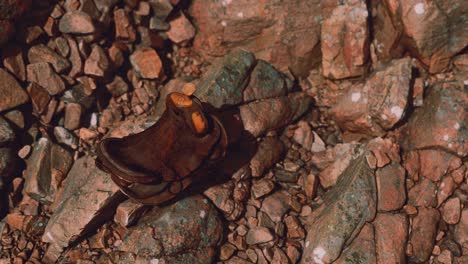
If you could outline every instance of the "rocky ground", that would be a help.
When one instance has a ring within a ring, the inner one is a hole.
[[[0,263],[260,263],[468,263],[468,243],[467,110],[468,32],[464,26],[468,21],[468,6],[459,0],[370,0],[253,1],[163,0],[67,0],[53,1],[0,0],[0,220]],[[120,137],[139,132],[155,123],[164,110],[164,97],[171,92],[195,87],[198,99],[226,111],[234,111],[257,146],[249,162],[228,175],[221,175],[227,180],[164,206],[144,206],[127,199],[107,174],[95,167],[95,145],[108,136]]]

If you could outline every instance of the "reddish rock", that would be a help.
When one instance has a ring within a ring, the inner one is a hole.
[[[54,200],[56,194],[58,190],[58,186],[63,178],[66,176],[73,162],[71,154],[60,146],[52,143],[50,139],[44,137],[39,139],[35,145],[32,153],[26,162],[26,169],[24,172],[25,183],[24,192],[32,198],[44,204],[51,204]]]
[[[448,200],[447,200],[442,208],[442,217],[445,222],[452,225],[457,224],[460,219],[461,215],[461,207],[460,198],[456,197]]]
[[[417,151],[410,151],[409,153],[405,153],[403,161],[403,165],[405,168],[408,174],[409,178],[410,178],[414,181],[418,181],[420,176],[420,165],[419,152]]]
[[[139,49],[134,52],[130,57],[130,61],[132,65],[135,70],[142,78],[149,79],[154,79],[161,78],[164,73],[162,67],[162,63],[158,55],[154,49],[147,47],[148,48]]]
[[[300,117],[305,111],[309,109],[310,104],[312,101],[310,97],[303,93],[292,93],[287,96],[258,101],[243,105],[239,108],[242,121],[246,130],[256,137],[260,136],[270,130],[278,129],[290,123]]]
[[[271,261],[271,264],[276,264],[289,263],[289,261],[288,257],[285,252],[281,249],[277,247],[275,247],[274,250],[273,257]]]
[[[27,67],[27,75],[28,81],[37,83],[38,84],[49,92],[50,95],[56,95],[62,93],[65,89],[65,84],[61,77],[55,72],[50,64],[45,62],[30,64]]]
[[[289,203],[291,197],[289,193],[283,190],[279,190],[269,195],[263,200],[262,205],[260,209],[268,215],[271,220],[277,223],[281,221],[284,215],[288,212],[290,208]]]
[[[388,1],[388,7],[394,22],[393,24],[399,26],[399,31],[404,33],[409,40],[405,42],[407,48],[411,51],[414,56],[418,57],[428,66],[431,73],[443,71],[449,64],[451,57],[459,53],[466,45],[468,39],[468,35],[463,26],[464,19],[463,15],[465,11],[462,3],[455,1],[422,2],[417,0],[403,1],[400,0],[396,1]],[[442,39],[436,36],[444,36]]]
[[[308,175],[303,178],[303,188],[307,197],[307,198],[311,199],[315,198],[318,186],[318,177],[311,173],[308,174]]]
[[[116,97],[120,96],[128,91],[128,85],[123,79],[123,78],[117,75],[116,75],[111,83],[107,84],[106,87],[108,91],[112,94],[112,96]]]
[[[415,110],[408,122],[408,134],[407,143],[405,147],[409,149],[421,149],[430,147],[432,148],[436,147],[449,151],[447,152],[455,153],[459,156],[465,156],[468,151],[468,146],[465,141],[467,130],[465,123],[465,107],[468,101],[468,95],[459,84],[453,83],[446,83],[442,85],[438,84],[430,88],[423,106]]]
[[[253,182],[252,187],[252,194],[255,199],[258,199],[270,193],[274,188],[274,182],[268,179],[261,179],[257,181],[255,181]]]
[[[366,154],[362,154],[354,160],[353,160],[334,186],[323,196],[323,203],[307,218],[308,233],[306,238],[302,263],[330,263],[337,259],[346,245],[358,235],[358,231],[363,227],[366,222],[371,220],[375,217],[377,204],[376,197],[376,186],[373,172],[368,166],[365,158]]]
[[[248,245],[253,245],[265,243],[270,241],[274,239],[274,235],[273,234],[268,228],[258,226],[260,227],[254,227],[249,230],[246,236],[246,241]]]
[[[125,49],[124,46],[118,43],[113,43],[111,47],[108,50],[109,58],[111,62],[115,68],[118,68],[123,65],[124,61],[125,61],[124,54]]]
[[[127,200],[119,205],[116,210],[116,213],[114,217],[114,222],[122,226],[123,227],[127,227],[134,224],[149,208],[146,206],[140,203],[135,202],[131,200]]]
[[[87,13],[79,11],[72,11],[66,13],[60,20],[59,24],[59,28],[60,32],[64,33],[79,34],[87,34],[95,32],[96,29],[93,23],[92,19]]]
[[[244,0],[240,1],[219,1],[195,0],[191,8],[190,13],[199,31],[196,36],[194,43],[195,49],[206,57],[213,56],[222,56],[237,48],[242,48],[254,52],[258,58],[268,61],[283,71],[289,68],[297,75],[303,77],[307,76],[310,70],[320,62],[320,31],[321,15],[318,0],[297,2],[281,1],[266,2],[258,1],[253,2]]]
[[[191,40],[195,35],[195,29],[190,22],[183,13],[180,16],[174,19],[169,22],[170,26],[170,30],[166,32],[168,36],[171,41],[177,44],[182,43],[182,42]]]
[[[29,98],[27,94],[13,76],[6,71],[0,68],[0,112],[16,107],[27,102]]]
[[[447,172],[449,167],[451,163],[461,163],[459,158],[447,152],[442,151],[438,150],[429,149],[425,150],[419,150],[420,164],[421,168],[420,171],[421,175],[435,182],[439,181]]]
[[[378,211],[394,211],[402,208],[405,203],[406,199],[405,176],[405,169],[398,163],[392,163],[376,171],[376,179],[378,194]]]
[[[66,39],[70,48],[70,52],[69,59],[71,63],[71,69],[69,73],[70,77],[74,78],[79,75],[82,74],[83,70],[83,62],[79,51],[78,46],[73,38],[69,36],[65,36]]]
[[[227,243],[222,246],[221,245],[220,252],[220,260],[228,260],[236,251],[237,250],[236,247],[229,243]]]
[[[301,223],[297,217],[293,216],[289,215],[291,216],[287,216],[284,220],[287,230],[287,237],[293,239],[304,239],[305,237],[305,231]]]
[[[468,241],[468,208],[466,208],[461,212],[461,217],[459,223],[455,226],[454,233],[454,237],[456,241],[457,241],[459,245],[465,245]]]
[[[357,145],[354,144],[337,144],[336,146],[325,151],[319,152],[312,156],[312,163],[322,170],[318,175],[321,184],[324,188],[328,188],[334,185],[337,181],[340,175],[343,173],[350,163],[354,151]]]
[[[4,47],[1,55],[3,59],[2,60],[4,67],[6,68],[16,76],[19,80],[24,81],[26,80],[26,70],[22,49],[19,47],[12,46],[8,47]]]
[[[374,75],[367,80],[365,84],[357,84],[351,87],[347,93],[343,96],[331,110],[331,114],[335,116],[337,122],[341,129],[351,133],[369,135],[383,135],[385,131],[390,129],[403,118],[406,109],[412,75],[410,58],[403,58],[405,59],[395,60],[386,65],[383,69],[376,71]]]
[[[136,39],[136,31],[134,27],[130,21],[130,19],[128,15],[124,9],[115,9],[114,12],[115,34],[116,39],[130,42],[134,42]]]
[[[52,50],[52,49],[48,47],[43,44],[38,44],[40,45],[33,46],[29,49],[28,53],[28,57],[29,63],[39,63],[46,62],[52,65],[54,69],[57,73],[62,73],[70,68],[70,62],[66,59]]]
[[[355,1],[347,4],[337,6],[329,17],[325,19],[322,26],[321,41],[323,72],[324,76],[335,79],[341,79],[351,77],[359,76],[365,73],[367,69],[367,63],[369,55],[369,44],[368,11],[365,1]]]
[[[452,177],[448,176],[447,176],[442,179],[442,180],[438,186],[437,193],[437,207],[439,207],[447,198],[451,196],[457,187],[457,185],[454,181]]]
[[[42,239],[44,242],[51,243],[50,247],[55,248],[59,251],[85,234],[93,230],[99,224],[108,219],[108,210],[114,206],[121,200],[121,195],[118,191],[119,189],[110,178],[110,176],[97,168],[93,158],[85,156],[77,160],[74,164],[63,184],[63,188],[54,205],[54,212],[49,221]]]
[[[84,67],[84,73],[87,74],[99,77],[101,77],[105,76],[110,68],[110,62],[103,48],[98,45],[94,45],[94,46],[88,58],[86,59]]]
[[[420,207],[418,211],[418,215],[414,218],[412,222],[412,226],[409,243],[411,244],[413,250],[413,254],[410,258],[410,260],[418,263],[423,262],[428,260],[431,255],[434,245],[437,232],[437,227],[440,219],[440,215],[437,209],[430,208]]]
[[[27,86],[27,91],[31,99],[32,104],[34,112],[37,114],[43,114],[46,109],[50,100],[51,100],[51,97],[47,91],[43,88],[37,84],[33,82],[32,82]]]
[[[381,262],[377,262],[376,254],[376,243],[374,239],[374,227],[370,224],[365,224],[359,233],[359,234],[348,247],[344,250],[342,254],[334,263],[338,264],[342,264],[349,263],[355,261],[362,263],[374,264]]]
[[[408,195],[408,204],[418,207],[420,206],[429,207],[434,207],[437,205],[436,194],[437,194],[436,189],[436,185],[430,180],[424,177],[421,181],[410,189]]]
[[[252,158],[250,162],[251,173],[253,177],[258,177],[263,176],[266,170],[279,161],[283,154],[285,150],[285,148],[283,144],[278,138],[274,137],[266,137],[258,144],[257,151]]]
[[[379,213],[373,223],[375,228],[375,232],[377,255],[377,263],[406,263],[405,249],[408,238],[409,222],[407,217],[403,214]]]
[[[379,61],[386,62],[394,58],[400,58],[404,52],[404,47],[401,42],[401,38],[403,33],[400,29],[398,23],[394,23],[393,19],[385,1],[374,0],[370,2],[371,5],[369,9],[372,13],[373,38],[374,37],[372,44],[376,55]]]
[[[213,202],[214,205],[224,213],[226,218],[230,220],[235,220],[239,218],[244,209],[244,203],[234,200],[232,196],[235,185],[234,181],[230,181],[223,184],[211,187],[204,191],[204,195]]]
[[[81,105],[76,103],[68,103],[66,106],[65,110],[64,127],[69,130],[74,130],[80,127],[81,118],[83,109]]]

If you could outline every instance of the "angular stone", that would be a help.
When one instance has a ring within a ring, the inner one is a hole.
[[[337,144],[336,146],[325,151],[319,152],[312,156],[312,163],[322,170],[318,175],[320,180],[320,184],[325,188],[329,188],[334,185],[335,185],[339,178],[349,165],[352,159],[354,152],[356,148],[356,144],[345,143],[347,144]]]
[[[406,199],[405,176],[405,170],[400,164],[395,162],[388,165],[376,171],[376,179],[378,194],[378,211],[394,211],[402,208],[405,203]]]
[[[266,137],[258,144],[257,151],[252,158],[250,162],[251,173],[253,177],[259,177],[263,175],[266,170],[279,161],[283,154],[285,150],[285,148],[283,144],[278,138],[274,137]]]
[[[415,0],[404,1],[398,0],[389,5],[389,10],[394,21],[393,25],[399,25],[399,31],[404,33],[404,37],[410,38],[408,42],[405,42],[407,49],[412,51],[413,56],[420,58],[428,67],[431,73],[441,72],[448,67],[451,57],[457,54],[466,47],[466,43],[468,39],[468,34],[462,24],[467,20],[464,15],[466,10],[463,3],[454,0],[448,1],[423,2]]]
[[[37,114],[41,114],[45,112],[49,103],[51,99],[51,97],[46,89],[40,86],[36,83],[35,82],[31,82],[27,87],[27,91],[31,99],[32,104],[34,112]]]
[[[421,181],[410,189],[408,195],[408,204],[418,207],[418,206],[431,207],[435,207],[437,203],[436,196],[436,185],[430,180],[424,177]]]
[[[59,183],[57,180],[61,181],[67,174],[73,162],[72,155],[66,150],[57,145],[52,143],[50,139],[43,137],[38,140],[34,147],[31,155],[26,162],[26,169],[24,172],[25,183],[24,192],[32,198],[44,204],[51,204],[54,200]]]
[[[364,226],[365,222],[372,220],[375,217],[377,204],[376,199],[376,185],[373,171],[369,167],[366,160],[364,152],[351,162],[348,167],[339,178],[337,182],[328,192],[323,195],[323,204],[317,209],[313,213],[307,220],[307,226],[311,228],[308,232],[306,239],[302,263],[318,263],[316,262],[330,263],[338,258],[343,248],[347,245],[357,236],[360,229]]]
[[[282,71],[290,69],[297,76],[306,77],[312,68],[318,65],[320,61],[320,26],[322,19],[319,0],[294,2],[286,1],[277,1],[269,2],[241,0],[229,2],[221,1],[195,0],[189,11],[198,29],[194,42],[195,50],[206,58],[211,56],[218,57],[227,54],[233,50],[240,48],[254,52],[258,58],[269,62]]]
[[[457,241],[459,245],[463,245],[467,243],[468,241],[468,208],[466,208],[461,212],[461,217],[459,223],[455,226],[454,233],[454,237],[456,241]]]
[[[461,215],[461,207],[460,198],[456,197],[448,200],[447,200],[442,209],[442,217],[444,221],[448,224],[453,225],[458,223],[460,219]]]
[[[221,221],[217,215],[217,211],[206,199],[199,195],[195,195],[181,200],[171,205],[163,207],[156,207],[151,210],[140,220],[138,225],[129,229],[127,234],[123,239],[123,243],[118,249],[125,252],[130,252],[142,257],[147,260],[158,259],[164,263],[211,263],[214,256],[214,248],[220,245],[223,230]]]
[[[440,219],[440,215],[438,209],[430,208],[420,207],[418,211],[418,215],[413,219],[412,226],[412,231],[410,235],[410,243],[412,246],[413,254],[408,260],[420,263],[428,260],[431,255],[434,246],[437,233],[437,227]]]
[[[0,117],[0,146],[3,146],[14,141],[16,137],[14,132],[10,125],[4,118]]]
[[[50,64],[46,62],[30,64],[27,67],[27,71],[28,81],[37,83],[38,84],[49,92],[50,95],[57,95],[61,93],[65,90],[65,84],[61,77],[55,72]]]
[[[182,42],[191,40],[195,35],[196,32],[195,29],[187,18],[182,12],[181,15],[174,19],[169,22],[170,26],[170,28],[168,32],[167,30],[167,35],[169,39],[173,42],[177,44],[182,43]]]
[[[273,190],[275,185],[274,185],[273,181],[266,179],[261,179],[257,181],[255,181],[253,182],[252,189],[252,194],[255,199],[261,198],[262,197],[269,193]]]
[[[128,15],[124,9],[116,9],[114,12],[115,34],[116,39],[130,42],[134,42],[136,39],[136,31],[134,27],[130,21],[130,19]]]
[[[22,49],[19,47],[13,46],[9,46],[11,47],[5,47],[1,54],[3,59],[3,64],[5,68],[6,68],[16,76],[19,80],[24,81],[26,80],[26,70]]]
[[[69,59],[71,63],[71,69],[69,73],[70,77],[74,78],[79,75],[83,72],[83,64],[81,56],[79,51],[78,46],[75,41],[71,36],[65,36],[66,39],[70,48],[70,52]]]
[[[16,160],[14,151],[10,148],[4,147],[0,147],[0,188],[3,184],[3,180],[7,179],[8,183],[11,179],[11,175],[12,177],[16,169],[17,171],[16,164],[17,160]],[[0,126],[1,128],[1,123]]]
[[[130,61],[132,65],[135,70],[142,78],[149,79],[154,79],[161,78],[164,74],[162,66],[162,63],[160,58],[154,49],[147,47],[148,48],[138,49],[130,55]]]
[[[88,58],[86,59],[84,67],[84,73],[87,74],[95,76],[101,77],[105,76],[110,68],[110,62],[103,48],[98,45],[94,45],[94,46]]]
[[[39,44],[31,47],[28,52],[28,57],[29,63],[37,63],[46,62],[51,64],[57,73],[62,73],[70,68],[70,62],[66,59],[48,47],[43,44]]]
[[[72,103],[68,103],[65,108],[65,110],[64,127],[69,130],[74,130],[79,128],[80,126],[81,119],[82,113],[83,110],[81,105],[80,104]]]
[[[0,68],[0,112],[16,107],[27,102],[29,98],[27,94],[13,76],[6,71]]]
[[[449,176],[445,176],[440,183],[436,191],[437,195],[437,207],[439,207],[447,198],[451,196],[457,187],[457,185],[453,179],[453,178]]]
[[[430,149],[420,150],[419,153],[421,170],[420,168],[420,174],[425,177],[435,182],[439,181],[447,172],[451,163],[457,163],[455,162],[461,163],[458,157],[447,152],[438,150]]]
[[[248,232],[246,237],[246,241],[248,245],[253,245],[265,243],[270,241],[274,239],[274,235],[273,234],[268,228],[264,227],[252,227]]]
[[[277,247],[274,248],[273,257],[271,261],[271,264],[276,264],[289,263],[289,261],[288,257],[284,251]]]
[[[92,19],[87,13],[79,11],[72,11],[66,13],[60,20],[59,24],[59,28],[60,32],[64,33],[79,34],[87,34],[95,32],[96,29],[93,23]]]
[[[127,227],[133,225],[149,208],[149,207],[137,202],[130,200],[128,200],[118,205],[115,216],[114,217],[114,222],[118,224],[123,227]]]
[[[304,239],[305,237],[305,231],[301,223],[297,217],[293,216],[289,215],[291,216],[287,216],[284,220],[287,230],[287,237],[293,239]]]
[[[374,239],[374,227],[370,224],[365,224],[359,233],[359,234],[348,247],[344,250],[342,254],[334,263],[338,264],[353,263],[363,263],[370,264],[381,263],[377,262],[376,243]]]
[[[406,263],[406,257],[405,252],[408,239],[409,225],[409,221],[406,215],[402,214],[379,213],[373,223],[374,223],[377,254],[377,263]]]
[[[128,85],[123,79],[123,78],[117,75],[116,75],[111,83],[107,84],[106,87],[108,91],[113,95],[111,96],[117,97],[122,95],[128,91]]]
[[[54,211],[45,230],[42,240],[47,243],[51,243],[50,247],[54,247],[60,250],[81,237],[85,234],[91,231],[104,221],[109,219],[116,204],[121,201],[123,197],[119,191],[119,187],[111,180],[110,176],[97,168],[94,159],[88,156],[77,159],[74,164],[63,184],[63,188],[53,207]]]
[[[329,18],[325,19],[322,25],[321,41],[323,73],[327,78],[340,79],[351,77],[359,76],[365,73],[367,69],[367,63],[369,55],[369,44],[368,11],[365,1],[353,1],[337,6],[332,12]]]
[[[75,135],[71,133],[66,129],[63,127],[58,126],[54,127],[54,135],[58,143],[64,144],[72,148],[72,149],[76,149],[78,146],[78,140]]]
[[[268,131],[277,129],[289,124],[307,111],[312,101],[312,98],[303,93],[297,92],[299,93],[292,93],[287,96],[280,97],[258,101],[242,105],[239,108],[242,121],[246,130],[256,137],[260,136]]]
[[[221,108],[224,106],[240,104],[243,100],[243,92],[247,85],[249,80],[249,76],[250,72],[255,65],[255,58],[252,53],[242,50],[237,50],[215,61],[205,74],[203,76],[201,81],[198,85],[197,90],[194,95],[198,97],[201,101],[206,102],[217,108]]]
[[[277,223],[281,221],[283,217],[290,209],[289,205],[289,201],[291,197],[289,193],[283,190],[279,190],[268,196],[262,201],[261,211],[265,212],[269,216],[271,220]]]
[[[232,198],[235,185],[233,181],[229,181],[223,184],[216,185],[205,190],[204,195],[210,199],[216,207],[222,211],[227,219],[231,220],[237,220],[240,216],[244,208],[243,202],[236,201]]]
[[[406,109],[412,75],[411,68],[411,59],[409,57],[392,61],[381,69],[377,70],[373,76],[368,79],[364,85],[358,84],[352,86],[349,90],[337,103],[331,110],[331,114],[335,117],[338,124],[342,130],[352,133],[368,135],[383,135],[385,131],[392,128],[403,118]]]
[[[438,147],[461,156],[465,156],[468,151],[468,146],[465,141],[467,130],[465,114],[465,108],[468,102],[468,96],[460,85],[452,83],[446,83],[443,87],[440,85],[436,85],[431,88],[425,98],[424,106],[416,109],[408,121],[408,142],[406,147],[409,149],[419,149],[431,147]]]

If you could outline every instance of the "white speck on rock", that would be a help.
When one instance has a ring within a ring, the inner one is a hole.
[[[237,17],[241,18],[245,17],[244,16],[243,12],[238,12],[237,15]]]
[[[468,80],[464,80],[464,85],[468,85]]]
[[[313,255],[313,259],[315,263],[320,264],[324,264],[323,257],[325,256],[326,252],[322,247],[318,247],[314,249],[312,255]]]
[[[221,24],[224,28],[225,27],[227,26],[227,22],[223,20],[222,22],[221,20]]]
[[[443,137],[444,142],[445,141],[448,141],[449,139],[449,137],[446,133]]]
[[[355,92],[351,94],[351,98],[352,102],[357,102],[359,101],[361,97],[361,93],[359,92]]]
[[[421,15],[425,13],[425,4],[423,3],[419,3],[414,6],[414,10],[416,14]]]
[[[149,262],[152,264],[159,264],[159,259],[153,259]]]
[[[203,210],[201,210],[200,213],[200,217],[203,218],[206,216],[206,212]]]
[[[232,1],[233,0],[222,0],[222,5],[225,6],[229,5]]]
[[[306,248],[309,247],[310,242],[308,241],[306,241],[305,246]]]
[[[382,113],[381,117],[383,120],[387,120],[388,119],[387,115],[383,114]]]
[[[393,106],[391,109],[391,113],[395,115],[395,116],[399,118],[403,113],[403,109],[401,107],[397,106]]]
[[[453,127],[455,128],[453,129],[459,130],[460,129],[460,125],[457,121],[457,123],[455,123]]]

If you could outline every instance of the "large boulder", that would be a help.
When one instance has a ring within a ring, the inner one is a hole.
[[[246,0],[234,1],[222,1],[194,0],[190,12],[198,29],[194,42],[195,50],[206,57],[218,57],[229,53],[232,49],[240,47],[253,52],[258,58],[268,61],[283,71],[290,68],[296,76],[307,76],[310,70],[320,62],[320,25],[322,18],[319,0],[307,1],[296,1],[292,0],[282,1],[278,0],[270,1],[250,1]]]

